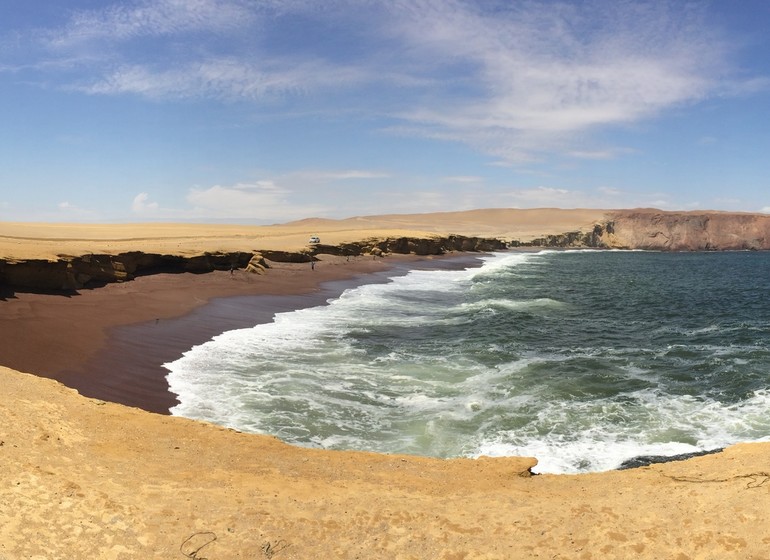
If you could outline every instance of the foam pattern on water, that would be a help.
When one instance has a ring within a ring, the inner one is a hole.
[[[669,455],[724,446],[734,442],[762,440],[770,436],[768,414],[770,308],[756,290],[768,290],[770,259],[764,254],[681,255],[603,252],[545,252],[492,255],[479,268],[460,271],[415,271],[382,284],[370,284],[351,289],[322,306],[277,315],[272,323],[222,334],[167,365],[170,388],[181,400],[172,413],[249,431],[272,434],[294,444],[335,449],[355,449],[438,456],[521,455],[538,457],[537,472],[580,472],[610,469],[637,455]]]

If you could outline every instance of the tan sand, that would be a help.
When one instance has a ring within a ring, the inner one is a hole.
[[[150,414],[118,405],[86,399],[52,381],[0,368],[3,398],[0,402],[0,559],[9,560],[25,558],[122,559],[147,558],[270,559],[590,559],[766,559],[770,549],[768,444],[739,445],[721,454],[628,471],[574,476],[524,476],[535,461],[527,459],[442,460],[361,453],[317,451],[290,447],[268,437],[247,435],[184,419]]]
[[[283,225],[265,226],[192,225],[178,224],[39,224],[0,222],[0,258],[54,259],[59,255],[81,255],[91,253],[112,254],[129,251],[140,251],[187,255],[206,251],[299,250],[307,247],[309,236],[318,235],[323,243],[333,245],[376,237],[422,237],[440,234],[448,234],[526,240],[545,235],[590,228],[606,214],[601,210],[573,210],[539,209],[532,210],[497,209],[447,213],[362,217],[342,220],[309,219]]]
[[[768,444],[737,445],[720,454],[629,471],[573,476],[527,476],[533,458],[449,460],[310,450],[291,447],[270,438],[239,433],[190,420],[159,415],[83,397],[53,381],[0,368],[0,560],[79,558],[311,559],[316,558],[404,559],[591,558],[757,559],[770,557]],[[324,242],[354,241],[395,232],[450,233],[518,238],[588,228],[604,212],[539,210],[367,218],[333,222],[315,220],[264,228],[168,225],[99,226],[0,224],[0,258],[54,258],[59,254],[136,250],[181,253],[209,250],[296,249],[305,246],[309,234],[319,234]],[[111,286],[71,297],[18,294],[0,304],[1,355],[35,374],[53,362],[39,357],[52,352],[56,362],[76,364],[105,344],[109,328],[155,317],[177,316],[218,295],[265,293],[269,285],[294,286],[298,293],[317,287],[318,273],[327,270],[329,279],[346,275],[344,262],[324,261],[315,271],[294,267],[262,277],[232,278],[227,274],[159,276]]]

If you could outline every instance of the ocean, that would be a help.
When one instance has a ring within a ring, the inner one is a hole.
[[[482,257],[481,266],[460,270],[419,270],[349,289],[325,305],[276,314],[273,322],[224,333],[167,364],[169,386],[181,401],[171,414],[209,421],[243,431],[270,434],[292,444],[329,449],[348,449],[442,457],[533,456],[539,461],[534,473],[576,473],[617,469],[624,460],[643,455],[671,455],[716,449],[738,442],[770,440],[770,252],[673,253],[583,250],[497,253]]]

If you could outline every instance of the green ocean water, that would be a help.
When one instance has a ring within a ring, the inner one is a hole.
[[[522,455],[538,457],[537,472],[584,472],[617,468],[623,460],[642,455],[669,455],[717,448],[736,442],[770,439],[770,299],[770,253],[669,253],[602,251],[546,251],[538,253],[499,253],[484,258],[482,266],[465,270],[418,270],[383,283],[358,286],[319,307],[278,314],[273,322],[223,334],[168,364],[170,385],[181,401],[172,413],[212,421],[242,430],[271,434],[294,444],[335,449],[356,449],[446,457]]]

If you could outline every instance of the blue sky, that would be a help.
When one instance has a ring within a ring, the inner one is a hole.
[[[510,207],[707,209],[770,212],[770,2],[763,0],[555,1],[359,0],[3,0],[0,9],[0,220],[19,221],[172,221],[274,223],[293,219]]]

